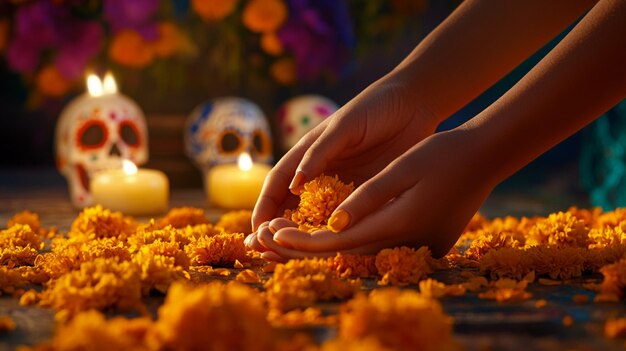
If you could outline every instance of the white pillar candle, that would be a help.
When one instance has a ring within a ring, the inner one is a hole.
[[[249,154],[244,153],[239,156],[237,164],[224,164],[213,167],[207,174],[207,193],[210,202],[220,207],[230,209],[252,209],[254,206],[261,191],[265,178],[271,169],[270,165],[253,163]]]
[[[120,211],[126,214],[140,216],[159,214],[164,212],[168,209],[169,189],[169,182],[167,176],[161,171],[150,169],[139,169],[130,161],[124,159],[124,165],[122,169],[115,169],[107,170],[96,173],[91,183],[91,191],[94,202],[112,210]]]

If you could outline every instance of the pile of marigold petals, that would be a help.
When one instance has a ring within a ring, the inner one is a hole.
[[[527,288],[537,281],[541,284],[559,284],[599,271],[604,277],[603,283],[586,285],[598,291],[596,302],[613,302],[625,299],[626,290],[626,209],[606,212],[573,208],[544,217],[487,219],[479,214],[473,218],[450,253],[441,259],[434,259],[427,248],[395,247],[369,256],[339,253],[335,257],[292,260],[283,264],[267,264],[258,259],[258,253],[246,251],[242,238],[250,231],[250,211],[239,211],[226,214],[215,224],[210,224],[200,208],[178,208],[146,224],[137,223],[133,218],[96,206],[82,211],[66,235],[54,237],[48,246],[43,246],[51,235],[32,220],[32,215],[14,217],[9,227],[0,233],[4,260],[0,264],[0,282],[3,292],[21,296],[22,304],[38,304],[54,308],[61,323],[53,340],[43,349],[64,350],[95,340],[117,339],[122,348],[145,349],[166,349],[184,344],[190,349],[205,342],[224,342],[220,347],[246,347],[251,340],[257,340],[253,349],[294,349],[293,344],[307,350],[364,349],[430,349],[457,349],[451,333],[452,319],[443,313],[438,299],[469,294],[503,303],[513,303],[533,298]],[[322,176],[305,185],[299,206],[285,214],[307,232],[325,228],[330,214],[350,193],[354,187],[340,182],[337,177]],[[275,334],[277,327],[336,323],[339,328],[338,338],[318,346],[302,335],[289,340]],[[130,320],[119,318],[108,321],[96,311],[146,312],[141,298],[155,291],[168,294],[156,321],[145,319]],[[237,318],[225,317],[224,328],[238,330],[242,338],[217,338],[213,334],[193,331],[201,323],[235,313]],[[436,281],[432,275],[449,269],[459,280],[452,284]],[[341,302],[339,315],[320,310],[319,301]],[[75,329],[77,345],[65,345],[64,340]],[[42,291],[23,290],[33,285],[42,285]],[[420,291],[397,289],[405,286],[416,286]],[[373,285],[381,287],[370,293],[365,292]],[[253,330],[255,325],[263,331],[262,336]],[[609,329],[618,329],[613,322]],[[225,285],[224,280],[236,280]],[[118,337],[126,332],[128,338]]]
[[[191,266],[204,266],[207,270],[214,267],[231,268],[238,264],[255,262],[253,253],[246,250],[243,242],[244,232],[229,232],[222,227],[210,224],[200,208],[174,208],[165,216],[145,224],[138,223],[135,219],[99,206],[83,209],[74,221],[66,235],[50,236],[51,231],[42,229],[37,216],[29,212],[18,213],[9,221],[7,229],[0,230],[0,293],[9,293],[21,297],[21,305],[37,304],[57,310],[57,319],[63,321],[71,319],[73,315],[86,310],[105,310],[146,312],[141,298],[155,291],[165,293],[173,282],[191,280]],[[251,211],[237,211],[225,215],[221,222],[232,229],[247,229],[241,224],[250,222]]]

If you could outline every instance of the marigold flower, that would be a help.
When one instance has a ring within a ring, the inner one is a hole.
[[[380,285],[393,285],[402,286],[410,284],[416,284],[428,274],[433,272],[428,263],[428,258],[431,257],[429,249],[424,246],[417,250],[406,247],[398,247],[391,249],[385,249],[379,252],[376,256],[375,264],[379,274],[383,278],[377,283]]]
[[[372,255],[346,254],[338,253],[336,256],[327,258],[328,264],[331,270],[334,270],[342,278],[362,278],[375,276],[377,274],[376,261],[376,256]]]
[[[232,267],[236,260],[243,261],[248,261],[247,250],[244,244],[244,234],[239,233],[233,234],[223,233],[208,237],[207,236],[196,239],[186,246],[185,250],[191,259],[191,265],[198,265],[227,266]]]
[[[51,281],[47,289],[42,292],[40,304],[44,306],[49,306],[58,310],[57,319],[65,320],[70,318],[78,312],[93,309],[102,310],[113,307],[121,311],[141,310],[143,306],[141,299],[141,286],[140,277],[134,263],[127,261],[121,261],[116,258],[97,258],[92,261],[82,263],[78,270],[68,272],[55,280]]]
[[[142,246],[137,253],[133,256],[132,261],[136,263],[139,270],[143,295],[147,295],[153,289],[165,293],[171,284],[175,281],[185,279],[189,281],[190,277],[188,272],[190,260],[183,250],[182,251],[176,243],[158,241]]]
[[[343,280],[338,277],[335,271],[330,268],[325,259],[316,258],[292,260],[284,264],[277,264],[273,276],[265,284],[267,301],[271,309],[277,309],[281,311],[287,311],[296,308],[302,308],[311,306],[317,301],[327,301],[333,299],[339,299],[351,297],[361,286],[361,280]]]
[[[239,233],[248,234],[252,232],[252,227],[251,220],[252,212],[249,210],[241,210],[237,211],[230,211],[222,215],[216,224],[216,226],[221,228],[227,233]]]
[[[69,81],[62,75],[54,64],[50,64],[45,66],[38,71],[36,78],[36,86],[38,91],[45,95],[53,97],[62,97],[69,91],[72,86],[72,82]]]
[[[339,318],[339,337],[343,340],[360,340],[370,337],[376,338],[383,346],[396,350],[455,350],[459,348],[453,339],[452,328],[452,319],[445,314],[437,300],[427,298],[414,291],[394,288],[373,290],[368,296],[361,293],[341,307]]]
[[[267,53],[275,56],[279,55],[283,53],[284,49],[281,42],[276,33],[272,32],[266,32],[261,36],[260,43],[262,49]]]
[[[476,260],[480,259],[483,255],[489,251],[505,247],[522,247],[524,244],[514,239],[512,233],[503,231],[493,233],[480,231],[471,243],[469,248],[465,253],[466,257]]]
[[[69,238],[82,235],[95,238],[114,237],[124,240],[136,230],[137,226],[136,222],[130,217],[126,217],[120,212],[113,212],[98,205],[93,207],[85,208],[74,221],[68,234]]]
[[[589,230],[584,221],[577,218],[569,212],[559,212],[551,214],[546,218],[540,220],[528,231],[528,237],[532,240],[531,244],[545,244],[558,246],[577,247],[587,247],[589,242],[588,234]]]
[[[158,30],[159,36],[157,40],[151,43],[156,55],[165,58],[170,57],[176,54],[195,54],[196,48],[193,42],[174,24],[170,22],[160,22],[158,25]]]
[[[242,19],[243,24],[249,29],[254,32],[272,32],[278,29],[284,22],[287,18],[288,14],[288,10],[286,4],[281,0],[250,0],[243,10]]]
[[[165,228],[166,226],[170,226],[174,228],[184,228],[188,226],[193,226],[203,224],[209,224],[209,222],[205,215],[204,210],[200,208],[188,207],[171,208],[168,213],[156,222],[156,228]]]
[[[49,230],[42,227],[40,219],[38,214],[27,210],[25,210],[15,214],[8,220],[7,225],[7,229],[17,224],[26,225],[30,226],[32,231],[43,237],[49,237],[56,232],[54,229]]]
[[[108,53],[110,58],[114,61],[122,65],[134,68],[144,68],[151,64],[155,56],[155,52],[154,48],[150,43],[146,42],[142,36],[136,31],[129,29],[125,29],[115,34],[112,39]]]
[[[27,224],[24,225],[20,224],[16,224],[5,230],[0,230],[0,248],[30,247],[36,249],[42,249],[44,245],[41,239],[35,231]]]
[[[218,282],[211,282],[207,284],[196,286],[190,286],[179,283],[172,284],[168,292],[164,304],[158,309],[158,319],[156,326],[159,337],[163,340],[166,348],[185,350],[199,350],[208,348],[218,350],[271,350],[275,337],[274,332],[266,318],[267,314],[263,298],[259,292],[240,283],[233,283],[225,284]]]
[[[158,343],[153,336],[154,332],[154,322],[148,317],[128,319],[123,317],[117,317],[107,320],[103,314],[94,310],[84,312],[78,313],[73,319],[66,324],[60,324],[56,329],[52,340],[48,343],[43,345],[42,349],[47,350],[61,351],[82,350],[98,351],[103,350],[132,350],[145,351],[158,349],[158,347],[151,347],[153,343]]]
[[[124,244],[116,238],[102,238],[89,240],[83,236],[76,236],[68,239],[60,238],[53,240],[53,247],[52,252],[41,254],[35,260],[35,266],[51,278],[56,279],[68,272],[79,268],[82,263],[92,261],[97,258],[116,258],[121,261],[127,261],[131,259],[131,254]]]
[[[191,5],[192,9],[205,21],[215,21],[220,20],[227,16],[233,12],[239,0],[192,0]]]
[[[286,210],[284,216],[299,225],[300,230],[311,232],[321,229],[327,229],[328,220],[334,211],[350,194],[354,189],[353,183],[347,184],[340,181],[337,176],[332,177],[321,175],[316,178],[304,184],[304,189],[300,196],[300,200],[299,204],[295,210]]]
[[[626,222],[626,208],[616,208],[615,210],[602,213],[598,215],[596,220],[595,227],[614,227],[622,225]]]
[[[296,71],[297,71],[296,62],[290,57],[283,57],[272,63],[269,69],[271,75],[274,80],[280,84],[285,85],[291,85],[295,83],[297,78]]]

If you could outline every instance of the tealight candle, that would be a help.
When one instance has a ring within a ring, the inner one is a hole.
[[[168,208],[169,188],[169,182],[167,176],[161,171],[150,169],[138,169],[132,161],[124,160],[122,169],[110,169],[96,173],[92,181],[90,186],[93,199],[95,204],[99,204],[106,208],[122,212],[126,214],[142,216],[162,213]]]
[[[224,164],[213,167],[207,174],[206,187],[210,201],[214,204],[223,208],[234,209],[252,209],[254,206],[261,191],[265,178],[271,169],[270,165],[253,163],[250,155],[246,153],[242,153],[238,158],[237,164]]]

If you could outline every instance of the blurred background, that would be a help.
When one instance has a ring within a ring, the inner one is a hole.
[[[280,146],[281,130],[277,116],[280,106],[289,99],[304,94],[322,95],[341,105],[391,69],[406,55],[459,4],[459,0],[319,0],[0,0],[0,193],[15,189],[65,185],[65,180],[55,171],[54,132],[56,123],[63,108],[69,101],[85,91],[85,72],[112,72],[122,92],[136,101],[145,112],[150,139],[150,159],[146,166],[166,171],[174,188],[202,188],[201,173],[185,155],[183,136],[185,121],[196,105],[216,97],[235,96],[247,98],[261,107],[272,129],[275,160],[285,151]],[[499,186],[488,203],[496,214],[511,209],[498,206],[501,201],[512,203],[519,213],[535,213],[564,209],[571,205],[611,208],[626,203],[624,186],[626,109],[623,102],[600,120],[556,147]],[[566,30],[507,76],[444,123],[440,129],[451,128],[474,116],[505,92],[531,68],[566,34]]]

